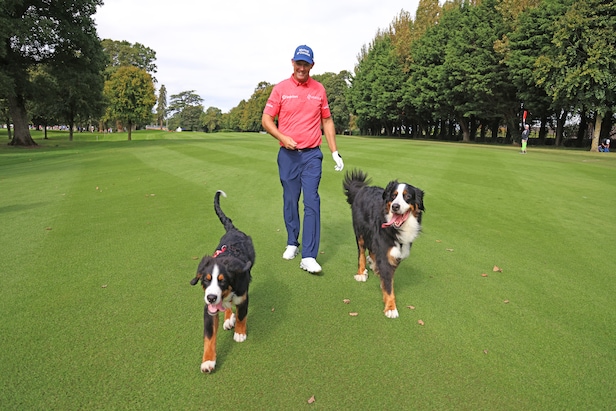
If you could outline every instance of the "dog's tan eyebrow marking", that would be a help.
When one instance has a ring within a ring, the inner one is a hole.
[[[212,279],[212,278],[211,274],[207,273],[209,274],[206,274],[206,279],[207,281],[211,281]]]
[[[218,281],[223,281],[224,279],[224,277],[221,273],[218,277]]]

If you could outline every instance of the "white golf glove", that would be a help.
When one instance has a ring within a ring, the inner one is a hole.
[[[344,167],[344,164],[342,158],[338,152],[339,151],[335,151],[332,153],[332,157],[336,164],[334,168],[336,172],[337,171],[342,171]]]

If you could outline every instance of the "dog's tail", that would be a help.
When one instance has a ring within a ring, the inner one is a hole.
[[[364,172],[358,169],[355,169],[350,172],[347,171],[343,183],[344,192],[347,198],[347,202],[352,205],[354,201],[356,195],[360,189],[368,185],[371,181]]]
[[[217,215],[224,227],[226,231],[228,231],[235,228],[231,219],[226,216],[222,210],[220,206],[220,195],[222,194],[223,197],[226,197],[226,193],[222,190],[218,190],[215,195],[214,200],[214,209]]]

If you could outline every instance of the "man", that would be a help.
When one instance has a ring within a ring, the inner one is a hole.
[[[611,140],[608,138],[604,138],[606,139],[603,139],[600,146],[599,147],[599,151],[602,152],[609,152],[610,144]]]
[[[521,140],[521,153],[526,154],[526,149],[530,132],[530,127],[527,123],[526,125],[525,123],[524,130],[522,133]]]
[[[283,212],[287,235],[287,246],[283,254],[284,259],[291,260],[298,254],[300,225],[299,208],[299,196],[303,193],[304,214],[302,238],[302,257],[300,268],[312,273],[321,272],[321,267],[316,260],[320,241],[320,200],[318,189],[321,180],[323,154],[320,149],[322,138],[322,127],[337,171],[341,171],[344,166],[342,159],[337,150],[334,124],[323,85],[310,77],[310,71],[314,65],[312,48],[304,45],[297,47],[292,59],[293,73],[291,77],[275,85],[263,111],[262,124],[267,132],[279,141],[278,166],[280,179],[283,189]],[[278,126],[274,121],[278,116]]]

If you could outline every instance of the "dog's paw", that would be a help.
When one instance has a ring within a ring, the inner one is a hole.
[[[394,310],[389,310],[385,311],[385,316],[389,318],[398,318],[399,316],[398,310],[396,309],[392,309]]]
[[[204,373],[208,373],[212,372],[215,368],[216,363],[215,359],[214,361],[208,360],[210,361],[206,361],[202,362],[201,367],[201,372]]]
[[[354,277],[356,281],[361,282],[366,282],[368,278],[368,273],[367,269],[365,269],[363,274],[356,274]]]
[[[235,314],[232,314],[230,318],[224,321],[224,322],[223,326],[224,330],[229,330],[233,328],[235,326],[236,320]]]
[[[369,255],[368,257],[367,255],[366,260],[370,268],[373,272],[376,272],[375,267],[376,266],[375,263]]]
[[[237,342],[243,342],[245,341],[247,337],[246,334],[242,334],[235,332],[234,335],[234,340]]]

